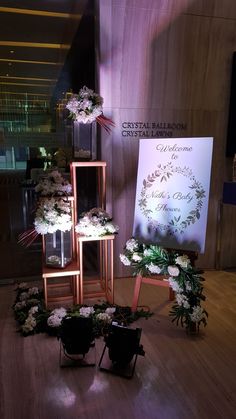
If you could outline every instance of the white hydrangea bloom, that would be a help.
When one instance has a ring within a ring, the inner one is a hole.
[[[105,311],[105,313],[109,314],[111,316],[115,313],[116,309],[116,307],[108,307]]]
[[[119,255],[119,256],[122,263],[126,266],[130,266],[131,264],[131,262],[126,255],[122,254]]]
[[[94,308],[92,307],[81,307],[79,311],[80,315],[84,317],[88,317],[94,313]]]
[[[22,330],[24,333],[28,333],[34,330],[35,327],[37,323],[36,324],[36,319],[31,315],[30,315],[26,318],[25,322],[22,326]]]
[[[107,212],[100,208],[93,208],[88,212],[83,215],[80,219],[78,223],[75,227],[75,231],[79,234],[85,236],[93,236],[97,237],[109,234],[115,234],[119,229],[119,227],[111,222],[111,218]]]
[[[142,258],[138,253],[134,253],[132,256],[132,260],[136,262],[138,262],[142,260]]]
[[[31,307],[29,311],[29,315],[33,315],[38,312],[38,306],[34,306],[32,307]]]
[[[174,265],[174,266],[169,265],[167,269],[170,276],[175,277],[177,277],[178,276],[180,272],[178,267]]]
[[[175,259],[175,263],[179,265],[183,268],[187,268],[188,264],[189,266],[190,261],[189,257],[185,254],[181,256],[179,256]]]
[[[101,321],[102,321],[106,323],[110,323],[112,322],[112,318],[108,313],[104,312],[105,313],[101,313],[97,314],[96,318]]]
[[[72,191],[72,185],[65,179],[63,177],[59,171],[55,170],[49,173],[49,174],[39,181],[35,188],[35,191],[43,196],[56,195],[70,195]]]
[[[147,266],[147,267],[150,272],[150,273],[155,274],[160,274],[162,270],[159,266],[152,263],[148,265]]]
[[[66,316],[67,312],[67,310],[65,308],[61,307],[59,308],[57,308],[52,311],[50,315],[52,315],[62,318]]]
[[[174,278],[170,277],[168,279],[170,286],[174,292],[181,293],[183,292],[183,288],[180,287],[178,283]]]
[[[189,309],[190,307],[190,305],[186,296],[185,295],[180,293],[181,294],[176,294],[176,299],[177,303],[179,306],[183,306],[184,308]]]
[[[29,296],[28,292],[22,292],[19,297],[20,302],[21,301],[24,301],[28,299],[29,297]]]
[[[191,321],[196,322],[196,323],[200,321],[204,316],[204,309],[200,306],[195,306],[193,307],[193,311],[190,315]]]
[[[106,232],[112,234],[116,233],[119,229],[120,228],[116,225],[111,223],[111,222],[107,222],[105,228],[106,226]]]
[[[133,252],[138,249],[138,241],[133,238],[131,239],[130,239],[127,241],[125,246],[128,251]]]
[[[14,306],[14,310],[16,311],[20,310],[25,307],[26,307],[26,302],[24,299],[23,301],[17,302]]]
[[[147,257],[152,255],[152,250],[150,249],[145,249],[144,252],[144,256]]]
[[[39,293],[39,291],[38,287],[33,287],[29,288],[28,292],[29,296],[35,295]]]
[[[62,199],[49,198],[45,198],[41,200],[36,212],[36,216],[34,222],[35,229],[38,234],[42,234],[53,233],[59,230],[64,232],[66,231],[70,231],[72,226],[71,211],[70,202]]]
[[[73,95],[69,100],[66,107],[71,113],[74,120],[81,123],[91,123],[96,120],[96,118],[102,114],[103,110],[102,106],[103,104],[103,98],[92,90],[85,86],[80,90],[78,95]]]
[[[50,316],[48,318],[47,323],[49,327],[55,327],[55,328],[60,326],[63,318],[66,316],[67,312],[67,311],[65,308],[61,307],[53,310],[52,311],[50,314]]]
[[[187,280],[185,284],[186,287],[186,291],[191,291],[192,289],[191,283],[188,281]]]
[[[52,315],[48,317],[47,322],[48,326],[51,327],[55,328],[61,326],[62,319],[63,318],[56,315]]]

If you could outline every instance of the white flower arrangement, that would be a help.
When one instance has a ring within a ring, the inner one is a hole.
[[[78,234],[89,237],[91,236],[98,237],[106,235],[118,233],[119,227],[111,222],[112,219],[107,212],[100,208],[94,208],[87,212],[82,214],[77,225],[75,226],[75,230]]]
[[[98,321],[103,321],[104,323],[108,323],[108,324],[112,322],[112,317],[107,313],[98,313],[97,316],[96,315]]]
[[[170,312],[171,315],[178,326],[179,322],[189,330],[192,323],[195,323],[198,329],[201,322],[206,327],[208,314],[205,309],[201,307],[201,301],[205,300],[202,283],[205,279],[200,276],[202,272],[193,267],[187,255],[180,255],[173,251],[168,251],[156,245],[148,245],[140,243],[133,238],[127,241],[125,246],[124,253],[120,254],[120,260],[124,265],[134,268],[134,275],[140,274],[142,275],[161,274],[166,275],[170,286],[175,293],[175,302]]]
[[[34,228],[31,229],[24,232],[19,235],[18,243],[25,245],[27,247],[32,244],[39,234],[42,235],[49,233],[53,233],[59,230],[64,232],[71,230],[72,226],[71,207],[68,198],[62,198],[62,194],[66,196],[71,194],[72,188],[71,184],[61,176],[61,174],[57,171],[53,171],[46,177],[39,182],[35,189],[43,198],[41,198],[37,201],[34,223]]]
[[[70,116],[75,120],[79,122],[86,123],[90,123],[96,120],[97,117],[102,114],[103,110],[103,98],[92,90],[84,86],[79,92],[79,94],[73,94],[70,98],[65,107],[70,111]]]
[[[66,231],[70,231],[72,227],[71,209],[69,201],[61,198],[58,199],[54,198],[45,198],[40,201],[36,213],[34,224],[36,232],[41,235],[49,233],[53,233],[59,230],[64,232]]]
[[[72,317],[88,317],[92,319],[93,323],[93,328],[95,337],[99,337],[107,332],[112,321],[116,321],[117,324],[129,324],[141,317],[148,317],[152,314],[142,310],[138,312],[133,313],[130,307],[112,306],[107,303],[96,304],[93,306],[76,305],[70,308],[66,308],[62,307],[53,309],[52,311],[48,311],[45,306],[43,290],[38,289],[37,298],[29,298],[30,294],[32,294],[32,289],[36,291],[36,287],[30,287],[26,284],[21,283],[16,289],[16,298],[13,307],[15,317],[19,324],[19,328],[23,335],[26,336],[38,333],[46,332],[51,335],[58,335],[64,319]]]
[[[89,124],[96,121],[102,126],[109,132],[111,130],[110,126],[114,126],[113,121],[103,115],[103,98],[92,90],[85,86],[81,88],[78,94],[72,94],[66,105],[66,109],[68,109],[70,113],[69,116],[71,118],[75,121],[80,123]]]
[[[90,317],[93,313],[94,315],[94,308],[92,307],[81,307],[79,310],[79,312],[80,316],[85,317]]]
[[[35,191],[38,193],[42,196],[60,196],[64,195],[66,196],[71,194],[72,192],[72,185],[65,179],[63,177],[59,171],[55,170],[54,170],[41,179],[37,185],[36,184]]]

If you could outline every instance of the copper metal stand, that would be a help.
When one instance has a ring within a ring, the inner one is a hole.
[[[80,268],[80,288],[79,292],[80,296],[80,303],[83,304],[84,297],[87,298],[106,297],[107,301],[109,301],[112,305],[114,302],[114,282],[113,263],[114,261],[113,244],[115,236],[114,235],[110,235],[98,237],[88,237],[77,235],[76,241],[77,243],[77,249],[78,265]],[[100,270],[98,276],[94,279],[85,279],[83,257],[83,246],[85,242],[92,242],[90,241],[96,242],[95,241],[99,242]],[[84,287],[85,283],[87,285],[97,285],[99,289],[95,289],[91,291],[85,291]]]
[[[43,266],[43,270],[42,275],[44,283],[44,290],[45,306],[47,307],[49,303],[53,303],[68,300],[73,300],[73,304],[78,304],[80,299],[79,294],[79,277],[80,271],[78,266],[76,262],[74,261],[67,266],[63,269],[58,268],[58,269],[53,268],[53,269]],[[54,289],[63,288],[69,288],[69,292],[67,292],[61,295],[49,295],[49,290]],[[65,277],[67,277],[68,281],[65,281]]]

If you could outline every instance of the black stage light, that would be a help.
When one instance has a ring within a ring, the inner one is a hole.
[[[61,367],[74,365],[79,366],[94,366],[95,362],[88,359],[88,353],[90,349],[95,347],[94,338],[93,326],[93,322],[91,318],[81,317],[69,317],[63,319],[58,337],[60,341],[60,365]],[[64,362],[69,360],[73,362],[67,363],[69,362]]]
[[[107,336],[104,338],[105,344],[101,358],[99,364],[100,369],[106,371],[129,378],[133,376],[135,368],[138,355],[145,355],[142,344],[140,346],[140,341],[142,329],[138,328],[134,329],[113,324]],[[107,348],[110,362],[110,365],[104,357]]]

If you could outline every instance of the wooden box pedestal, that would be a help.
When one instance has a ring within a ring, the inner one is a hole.
[[[50,268],[43,266],[43,270],[42,275],[44,283],[44,292],[45,304],[48,308],[48,304],[58,302],[72,300],[74,304],[79,304],[80,299],[79,290],[79,277],[80,271],[78,266],[76,262],[73,262],[63,269]],[[53,294],[49,291],[53,289],[57,291],[57,292]],[[59,293],[59,290],[64,288],[64,293]]]

